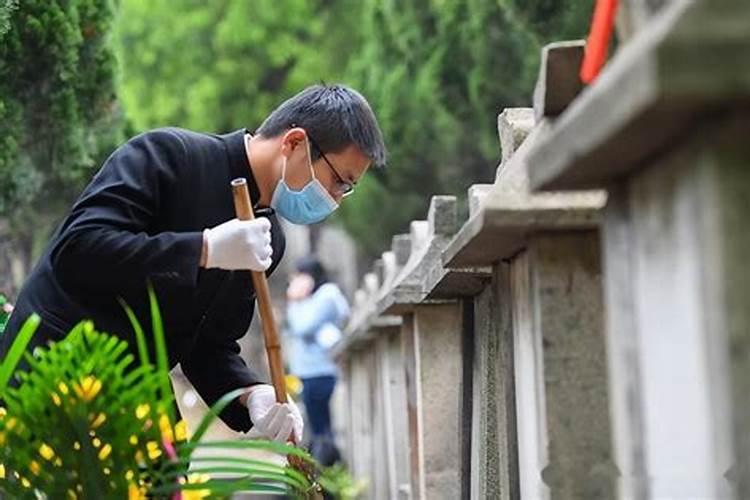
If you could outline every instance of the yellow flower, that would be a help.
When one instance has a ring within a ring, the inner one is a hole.
[[[26,488],[30,488],[31,484],[28,480],[27,478],[21,476],[20,479],[22,485]]]
[[[0,406],[0,419],[2,419],[7,413],[6,409],[5,408]]]
[[[139,487],[132,483],[128,484],[128,500],[145,500],[146,498],[145,488]]]
[[[53,402],[56,406],[61,406],[62,401],[61,400],[61,399],[55,392],[51,393],[51,397]]]
[[[182,491],[182,496],[183,500],[198,500],[210,496],[211,492],[209,489],[188,489]],[[211,478],[207,474],[193,473],[188,476],[187,484],[200,484],[208,482]]]
[[[54,451],[51,447],[44,443],[43,442],[40,446],[39,450],[39,454],[44,458],[47,460],[52,460],[52,459],[55,455]]]
[[[293,375],[287,374],[284,379],[287,390],[292,394],[296,396],[302,392],[303,386],[301,379]]]
[[[112,470],[107,467],[104,468],[103,469],[103,473],[106,475],[110,475]]]
[[[14,417],[10,417],[12,418],[9,418],[6,424],[6,428],[9,430],[12,430],[15,426],[17,422],[17,419]]]
[[[175,434],[176,441],[183,441],[187,440],[188,433],[186,421],[182,418],[175,426],[174,430]]]
[[[93,428],[96,428],[103,424],[106,420],[106,415],[103,413],[99,413],[97,417],[93,420],[92,424],[91,424]]]
[[[130,444],[134,446],[138,444],[138,439],[136,435],[131,435],[129,439]]]
[[[77,498],[78,498],[76,494],[73,490],[69,489],[66,493],[69,500],[77,500]]]
[[[105,444],[99,452],[98,456],[100,460],[104,460],[111,454],[112,448],[110,444]]]
[[[4,446],[6,441],[5,433],[4,432],[0,432],[0,446]]]
[[[146,417],[150,411],[150,408],[148,404],[141,404],[136,408],[135,413],[135,414],[138,419],[142,419]]]
[[[76,450],[80,450],[81,448],[81,446],[79,442],[77,441],[75,441],[73,445],[74,449]]]
[[[41,468],[39,464],[36,460],[32,460],[29,465],[29,468],[34,475],[39,475]]]
[[[174,434],[168,416],[165,414],[161,414],[159,418],[159,426],[162,438],[170,442],[174,442]]]
[[[5,479],[6,475],[5,466],[2,464],[0,464],[0,479]]]
[[[68,386],[63,382],[59,382],[58,386],[58,390],[64,395],[67,395],[69,392]]]
[[[146,443],[148,456],[152,460],[154,460],[161,456],[162,453],[160,449],[158,444],[154,441],[150,441]]]
[[[128,470],[125,475],[126,480],[128,481],[132,481],[134,474],[132,470]]]
[[[80,384],[74,382],[73,388],[79,398],[80,398],[87,402],[92,400],[100,391],[102,387],[102,382],[94,376],[89,375],[83,378],[80,382]]]
[[[99,448],[101,445],[101,441],[100,439],[95,437],[92,441],[93,446],[97,448]]]
[[[62,466],[62,462],[60,458],[58,457],[57,457],[54,462],[55,466],[60,467]]]

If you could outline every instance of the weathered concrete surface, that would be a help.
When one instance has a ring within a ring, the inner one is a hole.
[[[492,284],[474,299],[473,375],[473,395],[471,457],[471,499],[518,499],[518,470],[517,453],[513,358],[508,264],[498,264],[494,270]]]
[[[671,2],[680,1],[684,0],[626,0],[620,2],[617,22],[618,26],[617,34],[619,40],[625,41],[629,39],[638,31],[647,26],[649,22],[657,15],[662,8]]]
[[[392,286],[384,289],[382,295],[375,307],[376,314],[402,314],[411,310],[414,304],[418,304],[427,300],[428,296],[438,284],[448,285],[463,286],[472,286],[472,276],[467,273],[457,274],[455,281],[442,270],[440,255],[457,228],[457,215],[456,198],[452,196],[433,196],[431,202],[421,244],[414,245],[416,237],[412,231],[412,251]],[[438,301],[443,297],[435,296]]]
[[[604,339],[603,296],[597,231],[563,233],[539,233],[530,240],[527,248],[513,259],[511,265],[511,288],[518,429],[520,490],[522,498],[611,498],[615,496],[616,473],[611,454],[606,358]]]
[[[737,0],[718,2],[698,0],[672,2],[621,48],[593,85],[585,90],[556,121],[549,135],[530,152],[530,180],[533,188],[546,190],[599,188],[610,180],[641,167],[664,150],[666,145],[684,141],[696,122],[727,105],[746,105],[750,100],[750,65],[736,63],[745,59],[750,47],[750,4]]]
[[[529,108],[505,108],[498,116],[498,134],[501,146],[502,156],[501,164],[507,162],[516,152],[534,127],[535,123],[533,110]]]
[[[584,53],[585,41],[581,40],[572,41],[556,42],[545,46],[542,51],[540,70],[540,74],[535,87],[533,100],[534,116],[537,122],[546,117],[555,117],[561,114],[578,95],[584,87],[579,75]]]
[[[585,233],[543,234],[536,236],[529,245],[532,292],[533,328],[538,329],[543,349],[545,403],[549,462],[541,475],[550,489],[552,498],[566,499],[593,498],[612,498],[615,494],[615,473],[611,453],[606,357],[604,339],[603,297],[598,232],[590,231]]]
[[[607,262],[605,291],[607,315],[607,338],[613,441],[615,449],[615,462],[619,471],[618,498],[648,498],[648,481],[646,467],[644,418],[640,399],[643,389],[638,359],[640,355],[634,308],[635,296],[633,278],[635,263],[632,258],[634,242],[631,236],[632,219],[626,185],[609,189],[602,230],[603,238],[604,258]]]
[[[747,395],[749,371],[750,317],[748,306],[750,275],[744,257],[750,245],[746,229],[750,195],[750,146],[745,136],[750,119],[739,110],[735,115],[703,123],[684,148],[678,148],[612,191],[604,234],[608,251],[627,239],[626,255],[608,255],[607,301],[609,310],[618,311],[609,318],[610,354],[615,414],[618,457],[636,475],[631,490],[639,488],[653,498],[673,497],[746,498],[750,493],[750,476],[747,465],[750,412]],[[635,467],[639,458],[645,463],[644,471]]]
[[[386,416],[386,441],[388,452],[389,499],[410,499],[409,450],[406,385],[400,330],[380,337],[378,342],[381,364],[380,369],[383,391],[384,412]]]
[[[460,413],[462,393],[462,316],[460,303],[455,302],[451,304],[419,306],[414,311],[414,329],[418,359],[416,374],[418,385],[419,406],[423,455],[422,472],[424,479],[424,499],[450,499],[461,498],[461,426]]]
[[[476,213],[466,222],[443,252],[443,264],[449,268],[488,265],[502,259],[510,258],[525,246],[528,236],[538,231],[551,229],[564,230],[591,229],[597,227],[600,220],[600,211],[607,197],[600,191],[573,193],[553,193],[533,194],[529,191],[528,176],[528,153],[547,132],[548,126],[544,122],[532,131],[512,157],[498,168],[496,181],[491,190],[482,200]],[[508,128],[516,128],[515,123],[506,120]]]

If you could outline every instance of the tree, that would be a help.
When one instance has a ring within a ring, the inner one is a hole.
[[[0,38],[7,32],[10,27],[9,19],[11,13],[17,6],[17,0],[0,0]]]
[[[19,3],[6,0],[0,7],[0,179],[0,215],[9,219],[15,242],[23,247],[26,269],[30,264],[34,234],[42,242],[47,236],[39,229],[57,218],[61,210],[99,162],[102,149],[115,142],[119,126],[114,90],[114,57],[109,45],[109,34],[114,8],[111,0],[25,0]]]
[[[314,81],[328,78],[330,53],[320,50],[319,42],[324,33],[324,17],[313,2],[302,0],[217,0],[210,2],[197,2],[189,0],[123,0],[116,30],[122,70],[120,93],[129,116],[138,130],[167,125],[176,125],[205,131],[222,132],[246,126],[253,129],[282,100]]]
[[[463,194],[471,183],[492,181],[499,154],[495,115],[504,107],[528,103],[534,76],[526,57],[529,52],[539,52],[538,42],[508,8],[494,0],[461,0],[393,2],[367,0],[362,11],[363,47],[350,66],[350,79],[370,98],[383,127],[390,152],[388,171],[363,185],[364,195],[353,199],[342,211],[342,219],[368,252],[374,253],[387,246],[390,235],[405,230],[408,221],[425,215],[430,194]],[[372,229],[377,218],[377,230]]]

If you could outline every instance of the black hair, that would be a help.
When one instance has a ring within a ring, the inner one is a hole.
[[[343,85],[318,84],[306,88],[280,105],[268,116],[257,130],[257,134],[265,138],[276,137],[293,127],[302,127],[321,149],[311,148],[312,159],[317,159],[321,153],[339,152],[351,145],[355,146],[376,165],[385,165],[387,153],[382,134],[373,111],[365,98],[355,90]]]
[[[313,278],[314,284],[313,292],[318,290],[321,286],[329,281],[327,272],[318,258],[311,255],[299,259],[296,263],[295,267],[297,272],[307,274]]]

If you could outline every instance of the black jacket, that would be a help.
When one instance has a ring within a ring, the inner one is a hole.
[[[112,154],[81,195],[47,247],[21,291],[5,333],[0,338],[0,359],[4,358],[23,321],[34,311],[43,318],[31,347],[62,338],[80,319],[93,319],[97,329],[125,338],[135,352],[135,341],[129,321],[117,298],[122,297],[135,311],[150,339],[150,319],[146,282],[152,283],[160,303],[171,366],[180,363],[184,372],[209,406],[230,390],[262,382],[242,361],[237,340],[246,333],[252,318],[255,298],[250,273],[200,269],[203,230],[235,218],[230,181],[238,177],[247,178],[253,202],[260,196],[245,153],[244,129],[225,135],[210,135],[172,128],[153,130],[131,139]],[[220,416],[232,429],[246,431],[252,426],[246,410],[236,401]],[[267,213],[272,223],[273,270],[284,252],[284,237],[275,215]]]

